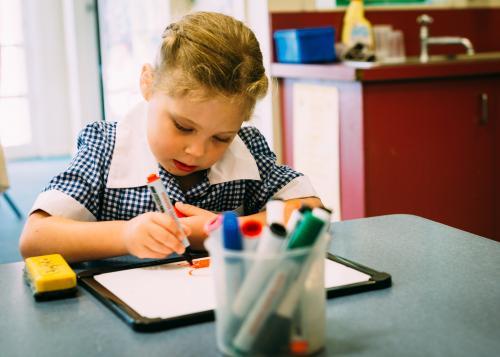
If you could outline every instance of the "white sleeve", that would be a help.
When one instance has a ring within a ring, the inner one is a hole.
[[[311,197],[318,197],[316,192],[313,187],[308,177],[304,175],[299,176],[292,180],[273,195],[273,198],[286,200],[293,199]]]
[[[58,216],[80,221],[89,221],[91,222],[96,221],[96,218],[87,208],[72,197],[56,189],[50,189],[52,190],[45,191],[38,195],[29,213],[30,214],[37,210],[42,210],[53,216]]]

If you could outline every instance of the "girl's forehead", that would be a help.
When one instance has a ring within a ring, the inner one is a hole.
[[[236,98],[228,97],[220,95],[211,95],[201,96],[197,93],[193,95],[188,94],[181,96],[173,96],[163,93],[160,99],[161,110],[165,112],[176,119],[190,122],[195,125],[204,126],[208,124],[213,124],[209,126],[218,126],[222,129],[227,130],[238,130],[245,118],[245,111],[241,101]]]

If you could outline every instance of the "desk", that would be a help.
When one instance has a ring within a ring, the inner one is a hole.
[[[388,289],[363,293],[329,300],[327,307],[327,349],[324,355],[347,356],[495,356],[500,350],[500,280],[500,243],[418,217],[407,215],[391,215],[335,223],[331,252],[391,274],[393,278],[393,286]],[[199,356],[218,355],[215,340],[215,326],[213,322],[153,333],[136,333],[81,287],[77,298],[36,304],[21,278],[22,263],[0,265],[0,355],[5,356],[141,356]]]

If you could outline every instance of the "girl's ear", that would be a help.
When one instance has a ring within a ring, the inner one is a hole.
[[[152,95],[153,91],[153,84],[154,72],[153,67],[149,64],[144,64],[141,71],[140,82],[140,87],[142,95],[146,101],[149,101]]]

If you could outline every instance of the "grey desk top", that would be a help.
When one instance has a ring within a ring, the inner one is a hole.
[[[327,310],[327,347],[324,355],[375,356],[495,356],[500,350],[500,244],[496,242],[418,217],[405,215],[392,215],[335,223],[331,252],[392,275],[394,285],[388,289],[363,293],[329,300]],[[86,291],[80,287],[78,298],[39,303],[34,301],[22,279],[22,263],[0,264],[0,356],[140,356],[199,356],[218,355],[215,342],[214,322],[205,323],[153,333],[138,333],[134,331]]]

